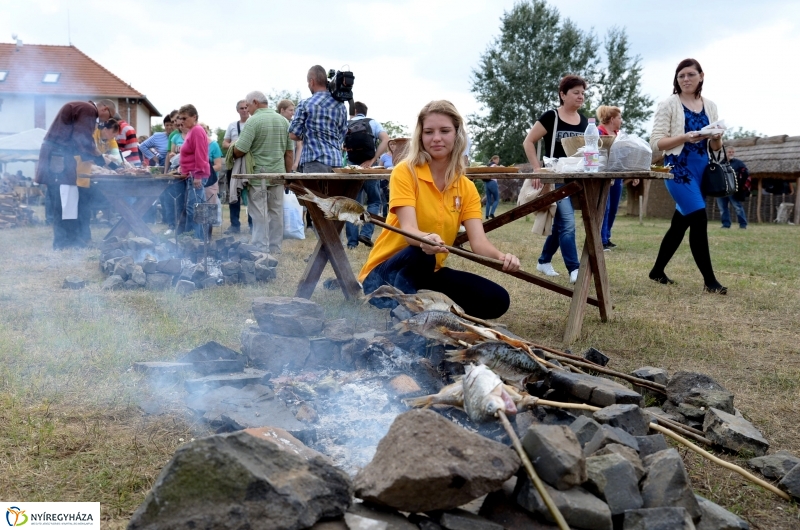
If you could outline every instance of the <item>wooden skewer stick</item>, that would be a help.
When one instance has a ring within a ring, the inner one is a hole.
[[[741,467],[723,460],[711,454],[663,426],[651,422],[649,425],[650,428],[671,438],[703,457],[725,468],[735,472],[750,481],[774,493],[787,501],[791,501],[791,497],[786,493],[769,483],[751,474]],[[579,409],[595,411],[601,408],[584,404],[558,402],[540,399],[536,399],[533,404],[553,407]]]
[[[514,447],[520,457],[527,472],[536,489],[540,495],[557,524],[560,530],[571,530],[563,516],[547,491],[542,481],[538,476],[528,456],[525,452],[517,435],[507,418],[504,411],[500,410],[497,414],[511,440]]]

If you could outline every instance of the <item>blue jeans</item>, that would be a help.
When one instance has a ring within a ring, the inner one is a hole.
[[[552,234],[546,238],[538,263],[542,264],[551,262],[555,253],[560,247],[563,260],[569,272],[579,269],[580,264],[577,251],[575,236],[575,217],[570,196],[557,201],[557,209],[552,228]],[[562,184],[557,184],[556,188],[562,187]]]
[[[193,218],[195,209],[195,204],[206,202],[205,197],[205,191],[204,186],[209,179],[205,178],[201,180],[202,185],[199,189],[194,187],[194,179],[190,177],[186,181],[186,216],[187,214],[186,229],[187,232],[194,230],[195,237],[199,239],[204,239],[204,226],[194,222]]]
[[[160,201],[162,205],[163,222],[169,226],[169,228],[175,230],[181,219],[185,203],[186,185],[184,181],[176,181],[169,185],[166,189],[160,196]]]
[[[499,190],[497,182],[494,180],[490,180],[489,182],[485,182],[484,185],[486,193],[486,217],[493,216],[499,203]]]
[[[731,220],[730,211],[728,203],[733,205],[736,213],[740,228],[746,228],[747,224],[747,218],[742,203],[731,196],[725,197],[717,197],[717,204],[720,210],[720,219],[723,227],[729,228],[731,225]]]
[[[622,192],[622,179],[615,179],[611,185],[608,198],[604,217],[601,232],[601,240],[603,245],[610,243],[611,232],[619,206]]]
[[[381,207],[381,197],[380,182],[377,180],[366,180],[363,184],[362,189],[359,193],[357,200],[362,203],[364,194],[366,194],[367,202],[367,211],[371,214],[380,215]],[[348,246],[358,246],[359,227],[347,221],[346,228]],[[366,223],[360,229],[360,235],[365,237],[371,239],[374,231],[374,225],[370,223]]]

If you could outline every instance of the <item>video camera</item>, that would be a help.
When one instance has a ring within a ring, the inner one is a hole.
[[[347,102],[352,111],[353,99],[354,74],[350,71],[346,71],[330,69],[328,72],[328,89],[334,99],[341,102]]]

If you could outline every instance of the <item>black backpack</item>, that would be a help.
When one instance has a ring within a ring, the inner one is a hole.
[[[344,138],[344,149],[347,153],[348,161],[354,164],[360,164],[374,158],[376,153],[375,138],[370,124],[371,118],[358,118],[348,122],[348,128]]]

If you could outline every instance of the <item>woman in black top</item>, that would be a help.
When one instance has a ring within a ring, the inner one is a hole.
[[[535,144],[542,138],[545,156],[557,158],[567,157],[561,142],[561,138],[584,135],[589,120],[578,112],[584,102],[584,95],[587,85],[581,77],[569,75],[562,78],[559,87],[559,96],[561,104],[557,109],[548,111],[541,115],[527,135],[523,143],[524,151],[535,172],[541,168]],[[575,239],[575,218],[571,200],[567,197],[557,202],[557,212],[553,221],[552,233],[545,241],[537,266],[537,270],[549,276],[558,276],[551,263],[553,255],[560,248],[565,264],[570,275],[570,283],[576,282],[580,264]],[[541,188],[540,179],[533,179],[534,188]],[[553,130],[556,130],[555,142],[553,142]],[[555,126],[558,116],[557,129]]]

